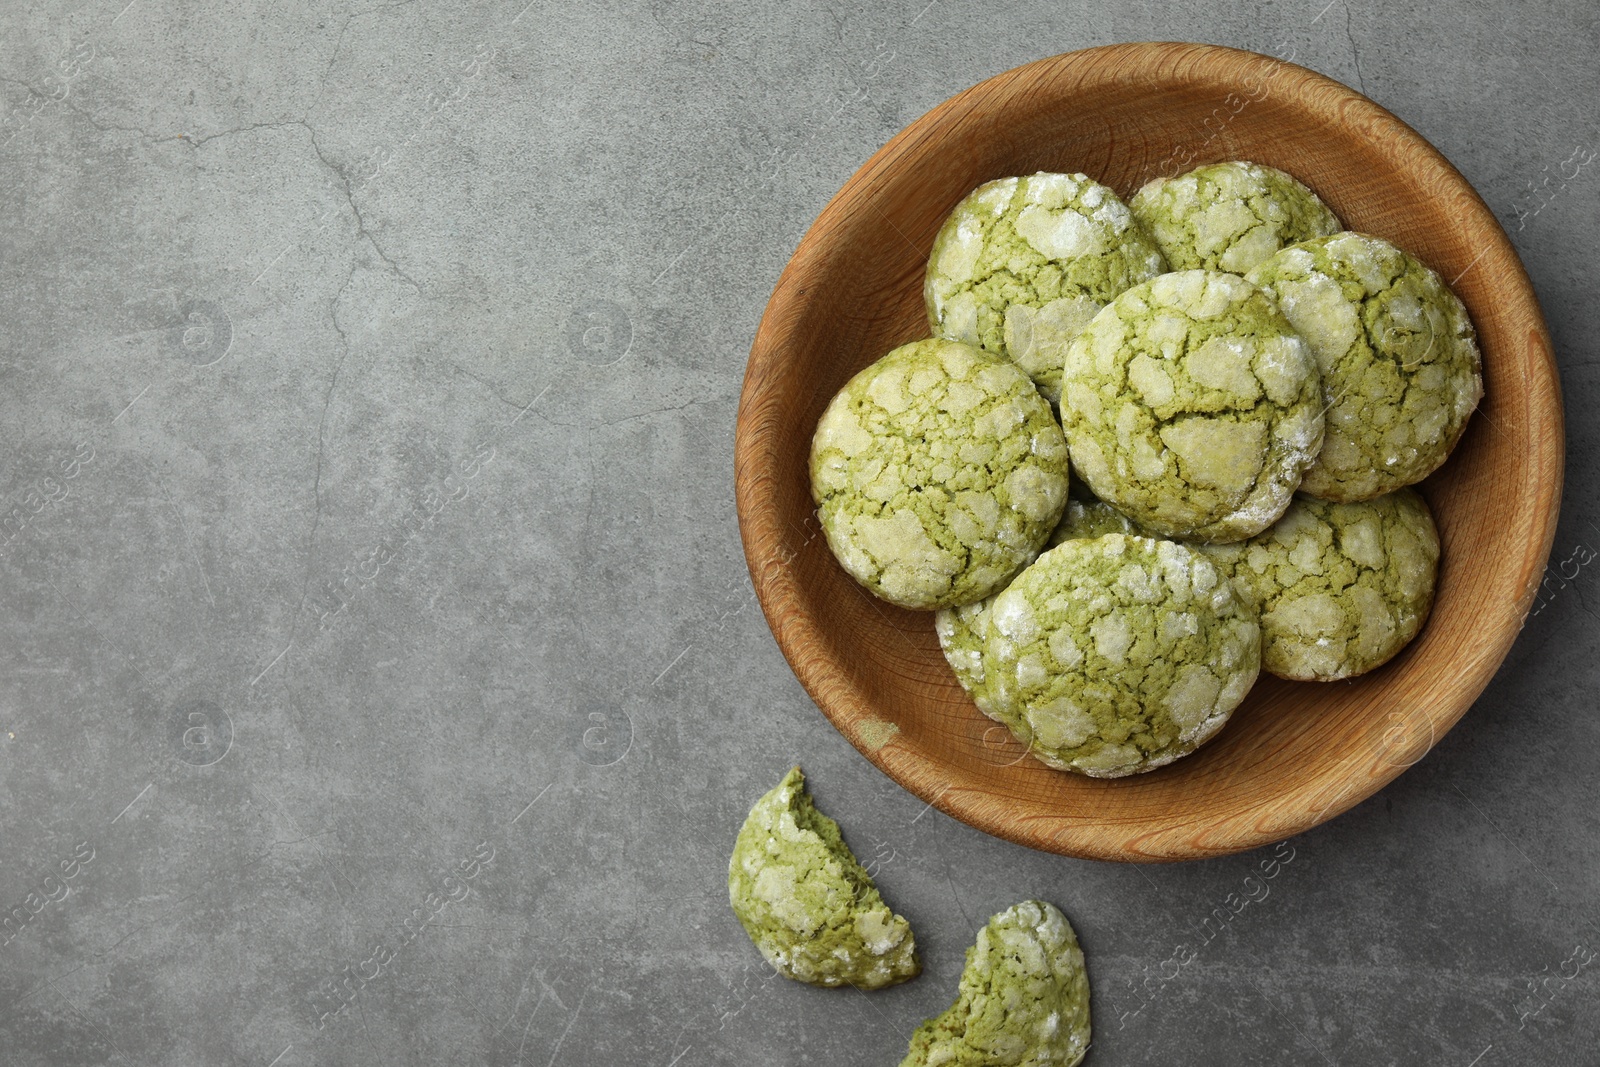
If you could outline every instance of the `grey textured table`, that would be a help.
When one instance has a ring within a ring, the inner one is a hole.
[[[1595,784],[1597,394],[1600,9],[1589,3],[1376,5],[1367,0],[1255,2],[1199,14],[1183,3],[998,5],[939,0],[878,5],[427,3],[7,0],[0,12],[0,488],[0,908],[0,1065],[894,1064],[915,1024],[952,1000],[965,946],[988,914],[1031,895],[1056,901],[1080,930],[1095,984],[1093,1064],[1590,1064],[1600,1035]],[[1482,700],[1424,761],[1354,811],[1275,850],[1152,869],[1060,859],[991,839],[924,807],[852,751],[798,688],[753,602],[733,515],[730,446],[747,345],[781,266],[828,197],[894,131],[968,84],[1029,59],[1100,43],[1189,38],[1284,54],[1359,88],[1418,128],[1470,178],[1507,225],[1542,297],[1562,367],[1570,422],[1566,504],[1543,605]],[[771,979],[725,903],[725,860],[744,810],[798,759],[897,909],[913,918],[928,966],[918,981],[868,997]]]

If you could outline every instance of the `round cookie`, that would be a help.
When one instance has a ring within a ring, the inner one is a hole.
[[[1005,725],[1015,733],[1021,727],[1016,721],[1002,717],[1001,710],[990,697],[986,686],[982,654],[982,636],[985,616],[993,601],[993,596],[973,604],[939,610],[935,616],[935,629],[944,655],[959,683],[983,713]]]
[[[1046,552],[994,600],[984,620],[982,659],[987,694],[1005,718],[1021,721],[1018,737],[1047,765],[1096,777],[1118,777],[1153,769],[1191,752],[1217,732],[1253,685],[1260,662],[1260,633],[1254,609],[1238,597],[1230,581],[1210,560],[1189,545],[1110,533],[1095,539],[1068,541]]]
[[[1369,235],[1347,232],[1299,243],[1279,252],[1250,272],[1249,279],[1272,292],[1287,318],[1308,342],[1320,366],[1327,409],[1326,441],[1316,463],[1305,474],[1302,491],[1338,502],[1370,499],[1421,480],[1445,461],[1482,396],[1481,359],[1467,310],[1435,272],[1388,242]]]
[[[1160,247],[1172,270],[1209,269],[1243,274],[1286,245],[1306,239],[1338,232],[1343,227],[1328,207],[1308,187],[1281,170],[1242,160],[1202,166],[1178,177],[1155,179],[1141,188],[1129,203],[1133,215]]]
[[[1367,502],[1334,503],[1299,495],[1278,524],[1247,542],[1201,549],[1230,572],[1236,589],[1260,608],[1263,669],[1285,679],[1330,681],[1357,676],[1388,661],[1421,630],[1432,606],[1440,544],[1427,503],[1412,489],[1403,489]]]
[[[1084,958],[1071,925],[1057,908],[1046,902],[1030,899],[993,916],[968,950],[955,1003],[942,1014],[924,1022],[914,1033],[900,1067],[980,1067],[984,1065],[1055,1065],[1073,1067],[1083,1060],[1091,1039],[1090,996]]]
[[[845,570],[875,594],[902,607],[928,610],[976,602],[999,589],[1038,554],[1058,519],[1067,493],[1068,458],[1063,435],[1047,404],[1020,368],[998,356],[956,341],[924,340],[899,347],[853,377],[827,407],[817,427],[809,456],[812,491],[829,545]]]
[[[1069,493],[1068,503],[1057,526],[1050,536],[1047,546],[1055,547],[1069,540],[1093,538],[1110,533],[1118,533],[1143,536],[1144,532],[1122,513],[1103,501],[1082,499]]]
[[[740,831],[728,866],[729,900],[738,919],[767,961],[784,976],[819,986],[877,989],[915,977],[921,969],[909,923],[886,906],[869,876],[842,840],[837,823],[816,809],[807,793],[799,766],[754,805]]]
[[[1233,274],[1195,270],[1167,274],[1126,291],[1100,312],[1068,349],[1060,413],[1075,469],[1092,492],[1146,530],[1165,536],[1220,542],[1246,539],[1268,526],[1283,512],[1321,445],[1323,429],[1319,375],[1311,352],[1266,292]]]
[[[935,627],[944,655],[959,683],[984,713],[1016,731],[1021,727],[1002,717],[1001,710],[990,698],[983,684],[982,647],[983,617],[994,600],[993,596],[977,603],[938,611],[935,617]],[[1068,540],[1098,537],[1107,533],[1141,534],[1132,522],[1105,503],[1095,500],[1084,500],[1070,495],[1062,518],[1048,540],[1051,548]]]
[[[1027,371],[1051,402],[1058,400],[1065,347],[1102,306],[1128,287],[1162,273],[1167,268],[1158,248],[1134,221],[1128,208],[1111,189],[1080,174],[1039,173],[987,182],[959,202],[935,239],[924,284],[924,297],[933,334],[977,345],[1013,360]]]

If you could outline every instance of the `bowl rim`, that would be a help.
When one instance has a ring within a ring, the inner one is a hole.
[[[1223,46],[1180,42],[1132,42],[1089,48],[1032,61],[986,79],[944,101],[902,129],[864,163],[830,199],[806,233],[780,275],[755,334],[740,395],[735,436],[735,497],[742,542],[755,593],[772,633],[796,677],[832,725],[879,770],[933,808],[991,835],[1046,852],[1117,861],[1166,862],[1225,855],[1268,844],[1315,827],[1364,801],[1422,757],[1465,714],[1492,679],[1511,648],[1537,592],[1556,531],[1564,471],[1564,413],[1552,342],[1530,279],[1502,225],[1479,194],[1442,153],[1406,123],[1356,90],[1310,69],[1266,55]],[[1530,551],[1522,557],[1522,592],[1484,652],[1467,663],[1453,682],[1447,707],[1428,710],[1427,736],[1404,739],[1402,759],[1386,752],[1358,767],[1344,759],[1323,769],[1310,784],[1332,798],[1320,808],[1286,819],[1233,820],[1232,835],[1208,835],[1203,844],[1153,832],[1143,824],[1128,825],[1119,844],[1107,845],[1102,824],[1093,838],[1063,831],[1050,833],[1026,820],[1005,820],[982,798],[940,782],[925,758],[894,759],[879,733],[866,727],[873,711],[827,658],[806,654],[822,637],[815,618],[797,609],[785,586],[787,565],[795,556],[785,545],[788,531],[773,509],[762,507],[784,475],[785,456],[758,432],[768,382],[785,354],[782,336],[805,302],[808,278],[827,265],[829,254],[823,240],[869,197],[877,179],[928,137],[964,123],[989,97],[1021,83],[1074,77],[1092,67],[1194,66],[1226,56],[1260,78],[1288,77],[1305,90],[1300,101],[1328,119],[1379,132],[1404,148],[1411,166],[1426,167],[1461,190],[1490,238],[1482,254],[1500,271],[1496,285],[1531,315],[1532,327],[1520,360],[1532,396],[1548,396],[1553,402],[1548,424],[1527,443],[1545,479],[1528,522]]]

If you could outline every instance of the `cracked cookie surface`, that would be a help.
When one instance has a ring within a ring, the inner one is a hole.
[[[1150,532],[1170,537],[1220,542],[1246,539],[1270,525],[1284,510],[1322,444],[1321,382],[1312,352],[1266,292],[1233,274],[1196,270],[1166,274],[1126,291],[1100,312],[1068,349],[1060,413],[1075,470],[1094,494]]]
[[[1003,709],[992,700],[986,687],[982,651],[982,637],[984,620],[994,600],[992,596],[973,604],[939,610],[935,616],[935,629],[942,651],[958,682],[984,714],[1005,725],[1015,733],[1022,728],[1013,719],[1002,717]]]
[[[1249,279],[1272,292],[1284,314],[1310,345],[1321,370],[1326,406],[1326,441],[1316,463],[1306,472],[1301,488],[1314,496],[1341,502],[1370,499],[1424,479],[1447,459],[1482,396],[1481,358],[1467,310],[1433,270],[1388,242],[1369,235],[1347,232],[1286,247],[1250,272]]]
[[[1110,533],[1145,535],[1129,518],[1104,501],[1078,497],[1069,493],[1068,503],[1057,526],[1050,536],[1048,546],[1055,547],[1069,540],[1094,538]]]
[[[1260,633],[1254,607],[1239,597],[1225,574],[1199,550],[1175,542],[1113,533],[1091,539],[1070,540],[1046,552],[995,598],[982,619],[981,650],[984,693],[1001,721],[1045,764],[1095,777],[1119,777],[1159,767],[1189,753],[1215,734],[1252,687],[1260,663]]]
[[[1129,203],[1133,215],[1160,247],[1172,270],[1211,269],[1243,274],[1285,246],[1309,238],[1336,233],[1343,227],[1333,213],[1307,186],[1281,170],[1242,160],[1202,166],[1178,177],[1155,179],[1141,188]]]
[[[1412,489],[1403,489],[1367,502],[1335,503],[1299,495],[1280,521],[1250,541],[1201,549],[1229,572],[1239,592],[1258,606],[1262,633],[1262,667],[1270,673],[1287,679],[1329,681],[1357,676],[1388,661],[1422,629],[1432,605],[1441,544],[1426,502]]]
[[[1089,985],[1084,958],[1070,923],[1057,908],[1046,902],[1030,899],[994,915],[968,950],[955,1003],[940,1015],[925,1021],[914,1033],[901,1067],[1073,1067],[1082,1061],[1091,1040]]]
[[[976,602],[998,590],[1037,555],[1058,520],[1066,498],[1068,459],[1064,438],[1048,404],[1022,370],[1003,358],[957,341],[923,340],[899,347],[852,378],[831,402],[817,425],[810,453],[811,489],[830,548],[846,571],[878,596],[907,608],[929,610]]]
[[[729,863],[728,888],[733,911],[765,959],[784,976],[819,986],[876,989],[914,978],[922,969],[909,923],[886,906],[872,881],[842,839],[837,823],[816,809],[806,791],[799,766],[754,805],[740,831]]]
[[[993,596],[974,604],[937,611],[935,618],[935,629],[944,655],[959,683],[984,713],[1009,726],[1000,709],[989,697],[985,687],[981,652],[983,617],[994,600]],[[1102,501],[1081,499],[1070,494],[1059,523],[1050,536],[1048,544],[1053,547],[1069,540],[1097,537],[1107,533],[1142,534],[1130,520]]]
[[[1049,400],[1058,401],[1064,349],[1100,308],[1121,292],[1168,269],[1161,253],[1114,191],[1082,174],[1041,173],[986,182],[958,204],[935,238],[924,283],[924,297],[933,334],[980,346],[1010,359],[1026,370]]]

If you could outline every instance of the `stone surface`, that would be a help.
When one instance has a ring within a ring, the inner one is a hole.
[[[0,904],[30,917],[0,935],[0,1058],[8,1067],[613,1064],[896,1063],[918,1023],[948,1007],[968,945],[991,913],[1036,896],[1071,915],[1094,983],[1095,1067],[1166,1062],[1504,1065],[1584,1061],[1600,1039],[1599,950],[1600,828],[1592,814],[1600,428],[1599,162],[1600,25],[1579,0],[1515,6],[1248,3],[1201,12],[1186,4],[899,2],[882,5],[383,3],[372,0],[41,0],[0,5],[1,490],[25,518],[0,563]],[[745,357],[765,300],[804,229],[856,168],[908,121],[984,77],[1046,54],[1115,41],[1198,39],[1280,54],[1360,88],[1437,144],[1506,223],[1538,289],[1561,359],[1569,413],[1566,505],[1540,607],[1485,697],[1425,760],[1355,810],[1274,850],[1142,870],[1033,853],[954,823],[884,778],[828,725],[793,679],[752,600],[731,500],[733,423]],[[925,974],[881,993],[811,989],[772,975],[727,907],[726,859],[748,805],[797,761],[919,943]]]

